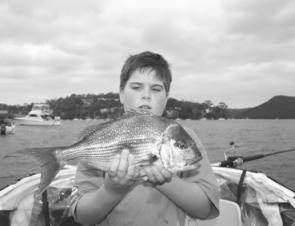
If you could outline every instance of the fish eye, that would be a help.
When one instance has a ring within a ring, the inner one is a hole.
[[[71,190],[67,189],[66,190],[62,190],[59,194],[59,201],[61,201],[68,197],[71,193]]]
[[[174,145],[178,148],[183,149],[184,149],[188,148],[187,144],[183,142],[179,141],[177,143],[176,141]]]

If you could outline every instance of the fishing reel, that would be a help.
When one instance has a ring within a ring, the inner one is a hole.
[[[219,166],[224,167],[235,168],[242,165],[244,161],[242,156],[232,156],[228,157],[224,160],[220,162]]]

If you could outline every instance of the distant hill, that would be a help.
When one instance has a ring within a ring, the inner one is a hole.
[[[236,118],[240,119],[242,118],[257,119],[295,119],[295,97],[285,96],[279,95],[281,96],[275,96],[266,102],[258,106],[252,108],[238,109],[228,109],[230,114],[232,118]]]
[[[166,113],[167,117],[185,119],[198,119],[205,118],[209,119],[230,118],[244,119],[242,118],[257,119],[295,119],[295,97],[285,96],[274,96],[273,98],[258,106],[250,108],[238,109],[229,109],[225,103],[221,102],[217,105],[215,105],[209,100],[202,103],[191,102],[182,100],[178,100],[173,98],[169,98],[166,108]],[[84,119],[89,118],[114,118],[123,113],[119,98],[119,94],[110,92],[105,94],[73,94],[64,98],[53,99],[46,101],[54,111],[54,115],[58,115],[63,119],[67,119],[80,118]],[[10,113],[8,117],[12,118],[16,115],[22,114],[26,114],[31,110],[32,104],[20,106],[21,105],[8,105],[0,103],[0,110]]]

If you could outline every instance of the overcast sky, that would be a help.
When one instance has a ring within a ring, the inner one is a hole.
[[[11,104],[19,104],[35,102],[43,102],[49,99],[68,96],[73,93],[77,94],[118,92],[120,71],[124,61],[129,55],[148,50],[162,54],[171,64],[173,79],[170,96],[178,99],[199,102],[210,100],[215,104],[223,101],[231,108],[255,107],[276,95],[295,96],[295,1],[281,0],[208,0],[204,1],[190,0],[140,0],[92,0],[77,1],[69,0],[52,0],[48,1],[34,0],[16,0],[8,1],[0,0],[0,103]]]

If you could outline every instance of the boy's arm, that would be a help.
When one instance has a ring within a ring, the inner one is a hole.
[[[120,201],[125,195],[127,193],[121,192],[123,193],[113,193],[107,190],[104,185],[97,190],[85,193],[79,200],[76,207],[75,212],[76,220],[84,225],[93,225],[102,221],[109,213]]]
[[[170,199],[187,214],[191,217],[201,219],[205,219],[209,217],[211,213],[212,209],[212,204],[205,193],[197,183],[192,183],[184,180],[178,177],[173,177],[172,181],[156,187],[157,189],[164,194]]]
[[[85,193],[80,197],[76,204],[74,211],[74,215],[77,221],[85,225],[92,225],[101,222],[129,191],[133,188],[135,184],[133,178],[138,176],[138,171],[134,164],[134,156],[129,154],[129,150],[123,150],[121,154],[116,156],[112,162],[109,172],[106,175],[103,185],[98,188],[97,190],[93,190]]]
[[[219,214],[218,205],[219,203],[220,193],[214,173],[210,165],[206,151],[204,147],[194,132],[186,128],[186,129],[189,134],[195,141],[202,154],[203,158],[200,163],[200,167],[194,171],[185,173],[184,177],[180,178],[176,176],[172,177],[164,168],[163,166],[155,166],[147,169],[147,172],[149,180],[155,187],[189,215],[194,218],[205,219],[214,217]]]
[[[212,215],[214,207],[213,203],[212,203],[204,189],[201,181],[199,182],[193,182],[180,178],[171,174],[170,173],[171,177],[168,176],[169,172],[162,166],[155,166],[146,170],[150,183],[158,190],[165,195],[188,215],[193,218],[205,219]],[[208,188],[211,189],[209,184]]]

